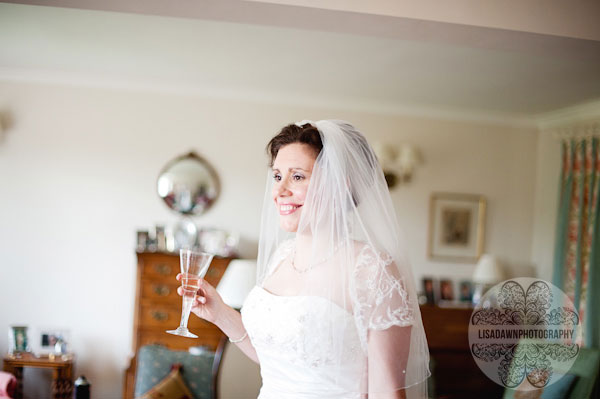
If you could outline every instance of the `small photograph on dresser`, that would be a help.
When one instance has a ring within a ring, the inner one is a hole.
[[[448,301],[452,301],[455,299],[454,296],[453,282],[449,279],[444,279],[440,281],[440,296],[441,300]]]
[[[473,293],[473,289],[472,284],[469,280],[464,280],[459,283],[459,293],[460,297],[459,298],[461,302],[472,302]]]
[[[137,230],[136,233],[136,249],[138,252],[142,252],[147,251],[149,246],[150,242],[149,232],[146,230]]]
[[[44,354],[52,353],[59,354],[64,354],[68,353],[68,343],[70,340],[68,331],[63,329],[41,329],[39,333],[39,353]]]
[[[9,353],[13,354],[16,353],[29,352],[30,350],[28,334],[28,326],[10,326],[9,329]]]
[[[437,293],[436,285],[437,281],[430,277],[423,277],[422,282],[423,294],[426,299],[425,303],[432,305],[436,303]]]

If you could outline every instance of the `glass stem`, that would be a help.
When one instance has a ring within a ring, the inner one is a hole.
[[[182,313],[181,317],[180,326],[182,328],[187,328],[187,324],[189,317],[189,313],[185,314],[186,313]]]
[[[182,312],[181,316],[180,327],[183,328],[187,329],[187,325],[190,314],[191,309],[195,296],[189,296],[184,293],[183,297],[182,298]]]

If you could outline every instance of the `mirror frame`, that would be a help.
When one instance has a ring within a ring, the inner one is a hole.
[[[220,180],[215,170],[208,161],[207,161],[193,150],[185,154],[176,157],[167,163],[160,171],[156,180],[156,191],[158,196],[169,209],[179,214],[187,216],[199,216],[206,213],[214,204],[219,198],[221,194],[221,185]],[[158,183],[161,177],[173,166],[180,162],[188,159],[195,161],[201,164],[215,183],[216,195],[202,210],[201,212],[183,212],[172,208],[160,194],[158,188]]]

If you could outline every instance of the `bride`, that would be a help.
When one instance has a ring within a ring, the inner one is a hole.
[[[215,289],[204,280],[192,310],[198,316],[215,324],[249,357],[260,365],[263,383],[258,399],[312,399],[405,398],[427,398],[426,380],[429,375],[429,355],[419,310],[412,273],[402,250],[396,218],[381,168],[371,148],[362,134],[347,122],[325,120],[315,122],[305,121],[286,126],[269,143],[270,168],[262,215],[258,261],[257,283],[248,296],[240,314],[223,303]]]

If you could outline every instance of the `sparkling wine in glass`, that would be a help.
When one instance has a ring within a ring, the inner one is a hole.
[[[189,331],[187,327],[190,312],[197,293],[200,287],[200,279],[204,277],[214,256],[213,254],[185,249],[180,249],[180,265],[182,276],[181,282],[183,291],[182,300],[182,311],[180,325],[177,329],[165,331],[168,333],[185,337],[194,338],[199,338]]]

